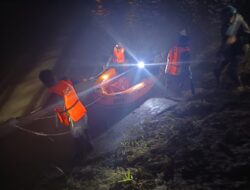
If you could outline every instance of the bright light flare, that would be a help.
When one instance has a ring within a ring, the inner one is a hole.
[[[110,77],[106,74],[105,74],[101,76],[103,80],[106,80]]]
[[[138,62],[137,66],[139,66],[137,67],[141,69],[145,67],[145,63],[143,61],[139,61],[141,62]]]

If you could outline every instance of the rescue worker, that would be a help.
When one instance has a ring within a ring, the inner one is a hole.
[[[125,56],[126,58],[125,53],[125,48],[119,43],[115,45],[113,51],[111,58],[108,62],[107,67],[110,67],[110,64],[116,68],[117,73],[121,73],[126,71],[127,69],[128,68],[124,65],[126,61]]]
[[[214,70],[214,74],[216,78],[217,82],[217,86],[219,86],[221,81],[220,80],[221,75],[226,66],[228,65],[227,73],[229,76],[236,84],[240,89],[243,87],[239,71],[240,64],[243,63],[246,58],[247,53],[249,48],[249,38],[250,30],[248,25],[241,14],[238,13],[235,7],[228,5],[223,10],[221,15],[222,23],[221,33],[222,39],[220,48],[218,54],[219,61],[216,64]]]
[[[169,90],[176,91],[177,93],[181,93],[181,90],[188,84],[186,84],[188,81],[191,91],[193,95],[195,94],[195,90],[193,85],[192,76],[190,65],[190,55],[189,38],[187,35],[186,30],[182,30],[178,38],[178,43],[171,48],[170,49],[167,56],[167,63],[165,68],[166,80],[166,88],[167,92]]]
[[[125,48],[120,45],[122,44],[116,44],[113,51],[114,59],[113,57],[113,62],[118,64],[122,64],[125,63]]]
[[[55,111],[59,120],[61,124],[70,127],[71,132],[76,148],[76,153],[74,159],[78,160],[82,158],[84,152],[92,151],[92,146],[90,142],[89,136],[87,132],[87,111],[85,107],[79,99],[73,86],[73,82],[69,80],[64,79],[57,81],[52,71],[50,70],[44,70],[39,73],[39,78],[46,87],[48,88],[49,92],[55,95],[61,99],[63,99],[63,105],[55,108]]]

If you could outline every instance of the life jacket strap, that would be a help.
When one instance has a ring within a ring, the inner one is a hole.
[[[79,99],[75,101],[74,104],[73,104],[68,108],[66,109],[65,107],[65,110],[61,111],[58,112],[60,113],[67,112],[73,108],[79,101]]]

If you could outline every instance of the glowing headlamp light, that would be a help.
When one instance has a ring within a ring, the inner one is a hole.
[[[145,67],[145,63],[142,61],[141,61],[137,63],[138,68],[142,68],[141,69]]]
[[[106,74],[105,74],[101,76],[103,80],[106,80],[110,77]]]

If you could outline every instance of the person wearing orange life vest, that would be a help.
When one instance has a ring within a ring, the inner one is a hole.
[[[114,63],[120,64],[123,64],[125,61],[125,48],[123,47],[119,44],[115,45],[113,53],[114,55],[114,61],[113,59]]]
[[[113,54],[111,62],[112,62],[114,67],[115,67],[117,72],[120,73],[121,73],[127,70],[127,67],[124,65],[126,62],[125,48],[119,43],[117,44],[116,44],[113,50]]]
[[[169,86],[173,85],[173,88],[176,89],[181,90],[186,85],[186,81],[189,81],[190,85],[190,88],[193,95],[195,94],[195,90],[193,85],[192,76],[190,65],[190,53],[189,42],[189,38],[187,35],[185,30],[182,30],[179,36],[178,43],[171,48],[170,49],[168,53],[167,59],[167,63],[165,69],[167,88],[169,88]]]
[[[63,106],[55,108],[55,111],[59,120],[61,124],[70,127],[72,136],[74,140],[77,149],[75,157],[76,159],[82,157],[84,151],[90,151],[92,148],[87,131],[87,111],[85,107],[81,102],[78,97],[74,88],[72,81],[65,79],[57,81],[54,76],[53,72],[50,70],[44,70],[39,73],[39,78],[42,82],[48,89],[50,93],[54,94],[63,99]]]

